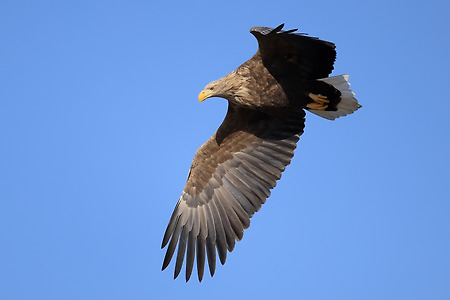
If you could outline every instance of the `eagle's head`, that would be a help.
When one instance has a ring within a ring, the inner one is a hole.
[[[238,76],[233,72],[225,76],[206,85],[204,89],[200,93],[198,96],[199,101],[201,102],[208,98],[213,97],[219,97],[224,98],[232,102],[236,102],[236,98],[240,93],[240,89],[242,89],[241,80],[241,76]]]

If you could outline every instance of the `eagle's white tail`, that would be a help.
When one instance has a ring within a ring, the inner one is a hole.
[[[323,81],[333,86],[341,92],[341,101],[337,105],[337,110],[335,111],[315,110],[309,109],[309,111],[321,117],[331,120],[344,116],[351,114],[357,110],[362,106],[358,104],[358,101],[354,97],[354,92],[350,88],[350,84],[348,80],[349,75],[340,75],[336,76],[320,79],[319,80]]]

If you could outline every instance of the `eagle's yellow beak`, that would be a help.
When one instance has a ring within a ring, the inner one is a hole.
[[[198,98],[200,102],[201,102],[205,100],[207,98],[211,96],[212,92],[211,90],[203,90],[199,93]]]

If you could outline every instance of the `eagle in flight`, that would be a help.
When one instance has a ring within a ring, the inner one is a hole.
[[[222,264],[226,262],[227,252],[234,250],[235,242],[243,239],[243,232],[250,226],[250,219],[266,200],[292,158],[299,138],[303,132],[305,120],[305,109],[330,121],[352,113],[361,107],[349,88],[348,75],[327,77],[332,72],[336,54],[334,43],[296,33],[296,29],[283,31],[283,24],[274,29],[266,27],[254,27],[250,31],[257,39],[259,47],[255,55],[232,72],[222,78],[208,84],[199,94],[199,102],[211,97],[220,97],[228,100],[228,109],[225,119],[213,136],[196,151],[185,186],[171,217],[162,241],[162,248],[168,245],[162,268],[163,270],[169,265],[178,243],[175,266],[174,279],[178,276],[186,257],[186,282],[191,277],[195,256],[199,282],[203,277],[206,257],[211,276],[215,275],[216,251]]]

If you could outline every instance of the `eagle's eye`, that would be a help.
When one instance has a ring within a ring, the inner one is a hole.
[[[210,90],[214,90],[214,87],[210,87]]]

